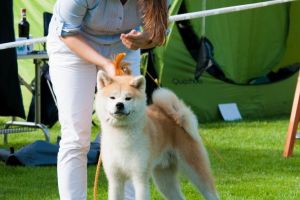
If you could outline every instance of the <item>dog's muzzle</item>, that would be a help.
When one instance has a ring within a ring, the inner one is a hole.
[[[120,102],[119,101],[116,105],[117,112],[118,111],[123,111],[124,109],[124,104]]]
[[[130,114],[130,113],[125,111],[125,107],[123,103],[122,102],[118,102],[115,106],[115,108],[116,108],[114,113],[112,114],[115,116],[119,116],[126,115],[126,116]]]

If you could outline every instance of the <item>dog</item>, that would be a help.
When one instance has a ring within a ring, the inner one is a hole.
[[[149,185],[151,176],[153,176],[154,181],[161,194],[168,200],[184,200],[177,177],[179,169],[191,181],[207,200],[215,200],[219,199],[218,195],[216,191],[208,157],[198,132],[198,122],[196,117],[193,113],[174,93],[169,90],[164,88],[160,88],[154,91],[152,98],[153,103],[147,107],[146,101],[145,86],[145,78],[142,76],[121,76],[109,77],[104,71],[99,71],[97,75],[97,91],[95,103],[95,107],[97,115],[100,121],[102,134],[101,139],[101,154],[103,163],[103,167],[108,180],[108,200],[124,200],[124,185],[127,180],[131,181],[134,187],[136,200],[146,200],[150,199]]]

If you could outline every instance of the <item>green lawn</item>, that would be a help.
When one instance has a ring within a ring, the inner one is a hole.
[[[201,124],[200,132],[202,136],[210,156],[212,168],[216,179],[216,185],[222,199],[234,200],[247,199],[291,200],[300,199],[300,146],[295,145],[295,152],[293,157],[286,159],[282,157],[282,154],[288,122],[288,116],[286,118],[256,121],[248,121],[231,123],[219,122],[205,124]],[[1,162],[0,167],[0,199],[12,200],[27,199],[58,199],[56,179],[56,167],[14,167],[6,166]],[[14,146],[18,148],[30,143],[38,139],[44,139],[41,132],[9,135],[9,145],[4,147]],[[183,177],[181,177],[183,190],[187,198],[193,200],[202,199],[191,184]],[[93,191],[93,182],[95,171],[95,166],[89,166],[88,171],[88,191],[89,199],[92,199]],[[107,183],[102,171],[100,179],[99,195],[102,199],[106,199]],[[51,134],[51,142],[55,142],[57,134],[59,136],[59,125],[57,124],[50,130]],[[162,199],[152,185],[152,199]],[[93,139],[98,131],[98,127],[93,127]]]

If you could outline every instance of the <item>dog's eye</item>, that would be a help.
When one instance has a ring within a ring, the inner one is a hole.
[[[115,99],[115,97],[114,96],[110,96],[110,99]]]
[[[126,97],[125,100],[127,101],[129,101],[133,98],[129,97]]]

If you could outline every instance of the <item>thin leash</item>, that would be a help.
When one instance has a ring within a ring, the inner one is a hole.
[[[207,139],[204,138],[206,137],[201,136],[201,137],[208,146],[218,158],[223,164],[225,164],[226,167],[227,165],[227,164],[225,160],[221,155],[216,149],[216,148],[213,147],[210,142],[209,143]]]
[[[95,176],[94,183],[93,194],[94,192],[94,200],[98,200],[98,190],[99,178],[101,169],[102,157],[101,153],[101,149],[100,147],[100,151],[97,164]]]

